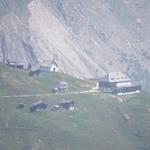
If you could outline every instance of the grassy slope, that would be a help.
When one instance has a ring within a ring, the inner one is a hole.
[[[72,91],[79,90],[83,89],[83,85],[85,85],[85,83],[90,84],[91,84],[90,82],[86,82],[81,80],[78,80],[70,76],[64,74],[50,73],[41,73],[40,76],[36,77],[32,77],[28,76],[28,72],[27,71],[10,68],[9,67],[4,65],[0,65],[0,86],[1,90],[0,91],[0,95],[9,95],[32,94],[37,94],[46,93],[50,93],[53,87],[60,81],[64,80],[70,83],[70,90]]]
[[[127,100],[123,103],[118,102],[117,98],[107,94],[98,93],[96,94],[83,94],[77,95],[55,96],[43,97],[43,101],[48,104],[48,109],[44,111],[33,113],[29,113],[28,108],[34,102],[38,100],[38,97],[24,98],[0,98],[0,149],[7,150],[61,150],[100,150],[139,150],[143,149],[147,150],[150,149],[149,140],[150,142],[150,112],[148,112],[148,108],[150,108],[150,104],[149,97],[144,94],[142,94],[123,97]],[[56,74],[46,74],[44,73],[37,77],[32,78],[27,76],[27,72],[12,69],[1,65],[0,68],[0,91],[1,95],[14,94],[12,95],[19,94],[46,93],[50,91],[51,87],[60,79],[60,75]],[[49,109],[63,98],[69,98],[75,100],[75,111],[72,112],[64,110],[53,112]],[[69,76],[63,75],[66,80],[70,83],[83,89],[82,84],[89,84],[84,81],[80,81]],[[25,109],[19,110],[15,108],[17,103],[21,101],[25,103],[26,105]],[[130,118],[129,120],[124,119],[123,113],[127,113]],[[73,88],[70,90],[77,90]]]

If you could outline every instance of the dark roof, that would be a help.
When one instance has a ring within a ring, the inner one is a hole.
[[[46,104],[42,102],[35,102],[37,103],[33,103],[29,109],[31,113],[32,112],[33,112],[39,109],[46,109],[47,108],[47,104]]]
[[[25,106],[25,104],[21,103],[19,103],[16,108],[24,108]]]
[[[63,99],[59,104],[74,104],[74,101],[72,100],[67,100]]]
[[[58,67],[58,65],[55,61],[54,59],[50,64],[51,65],[49,66],[54,65]]]

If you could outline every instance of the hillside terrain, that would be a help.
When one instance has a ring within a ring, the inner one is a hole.
[[[56,56],[59,67],[67,74],[80,78],[93,78],[103,76],[106,72],[121,71],[125,73],[142,84],[144,89],[150,89],[150,48],[149,44],[150,40],[150,4],[149,0],[101,0],[68,0],[1,0],[0,5],[0,62],[6,63],[7,60],[21,62],[26,66],[30,63],[33,65],[49,65],[54,56]]]
[[[95,81],[85,81],[74,78],[64,74],[50,73],[42,73],[36,77],[32,77],[28,76],[28,72],[23,70],[8,68],[10,67],[0,64],[0,149],[5,150],[79,150],[99,150],[97,149],[106,150],[150,150],[150,106],[149,95],[143,93],[127,96],[118,97],[108,94],[99,92],[95,93],[79,93],[75,95],[70,93],[68,95],[64,93],[51,95],[47,95],[47,93],[51,93],[51,89],[59,80],[63,79],[68,82],[71,86],[68,92],[81,90],[80,91],[88,90],[95,85]],[[52,106],[64,99],[75,100],[75,111],[70,111],[62,109],[56,111],[51,111]],[[29,111],[30,105],[40,99],[48,105],[48,109],[31,113]],[[17,104],[21,102],[25,104],[25,108],[21,109],[16,109]],[[34,95],[25,97],[25,95],[33,94]],[[20,97],[13,97],[16,95],[20,95]],[[38,96],[38,94],[42,94],[42,96]],[[86,85],[92,86],[90,88]]]

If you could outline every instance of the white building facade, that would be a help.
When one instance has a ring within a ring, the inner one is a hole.
[[[99,89],[103,91],[104,92],[108,92],[113,93],[118,95],[122,95],[127,94],[137,93],[141,91],[141,86],[139,85],[133,85],[130,78],[122,73],[120,72],[112,72],[114,73],[109,73],[105,76],[99,80]]]

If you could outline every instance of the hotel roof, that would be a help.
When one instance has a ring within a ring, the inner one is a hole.
[[[131,79],[127,76],[120,72],[111,72],[113,73],[109,73],[98,81],[100,81],[111,82],[109,83],[116,82],[131,82]]]

